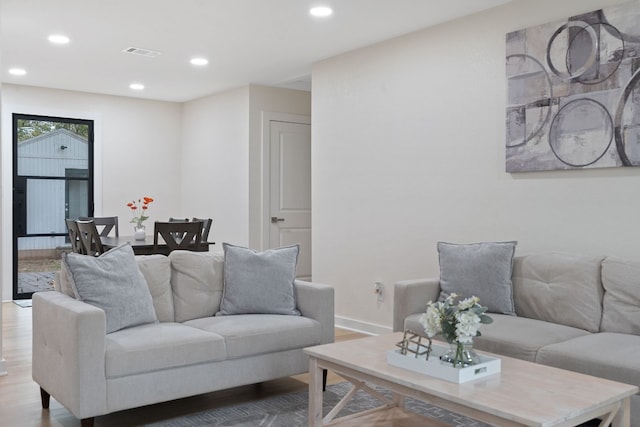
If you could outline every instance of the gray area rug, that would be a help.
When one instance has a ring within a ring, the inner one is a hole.
[[[145,425],[151,427],[203,427],[207,426],[224,427],[298,427],[307,426],[308,400],[308,392],[299,392],[265,399],[235,406],[199,412],[173,419]],[[487,427],[488,425],[450,412],[442,409],[410,398],[406,398],[406,407],[411,411],[433,418],[453,426],[466,427]],[[359,390],[354,399],[343,409],[339,416],[346,415],[379,406],[380,402],[366,393]],[[344,382],[334,385],[328,386],[323,398],[325,406],[325,416],[329,411],[351,388],[350,383]],[[391,395],[387,390],[377,389],[387,396]]]
[[[28,308],[32,307],[32,300],[30,299],[25,299],[23,300],[14,300],[13,302],[17,305],[23,308]]]

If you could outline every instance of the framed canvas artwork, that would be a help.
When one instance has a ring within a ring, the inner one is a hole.
[[[507,89],[506,124],[506,172],[514,172],[610,167],[640,166],[640,24],[640,2],[625,4],[570,17],[564,20],[512,32],[506,35],[506,67]]]

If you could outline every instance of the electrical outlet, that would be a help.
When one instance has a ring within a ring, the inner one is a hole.
[[[374,285],[374,292],[377,296],[377,300],[380,302],[384,301],[384,284],[381,282],[375,282]]]

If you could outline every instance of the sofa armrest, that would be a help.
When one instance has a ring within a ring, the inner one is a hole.
[[[32,374],[33,380],[78,418],[87,418],[107,413],[106,402],[105,354],[106,344],[106,318],[103,310],[55,291],[34,293],[32,297],[32,320],[33,324],[32,345]]]
[[[401,281],[394,284],[393,332],[404,331],[404,322],[406,317],[412,314],[420,313],[426,311],[427,304],[431,301],[437,301],[440,293],[440,285],[438,277],[433,279],[418,279]]]
[[[334,289],[332,286],[321,284],[295,280],[294,284],[296,293],[297,307],[303,316],[314,319],[321,324],[322,344],[334,342],[335,338]]]

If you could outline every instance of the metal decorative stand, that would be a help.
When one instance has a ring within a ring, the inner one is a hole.
[[[409,329],[405,329],[402,341],[396,343],[396,346],[400,348],[400,352],[402,355],[413,354],[416,359],[421,356],[425,356],[425,360],[429,360],[429,356],[432,350],[432,341],[430,338],[420,335]],[[428,342],[427,345],[423,344],[424,340]]]

